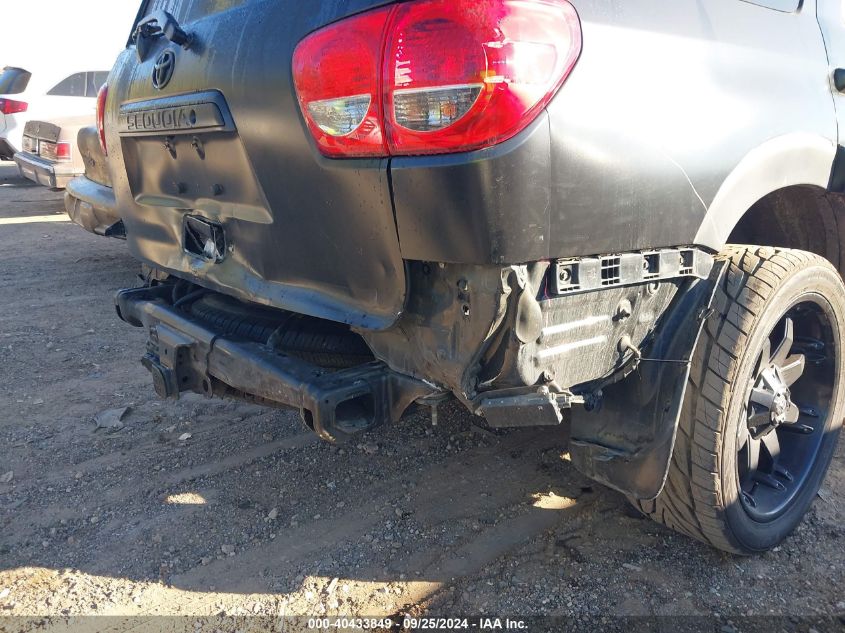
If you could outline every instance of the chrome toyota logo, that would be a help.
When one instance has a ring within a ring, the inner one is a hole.
[[[166,87],[172,78],[175,67],[176,58],[172,50],[165,50],[156,60],[153,71],[153,85],[156,89],[160,90]]]

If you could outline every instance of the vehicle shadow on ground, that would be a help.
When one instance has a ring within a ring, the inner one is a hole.
[[[0,161],[0,185],[8,187],[33,187],[38,186],[33,182],[21,177],[17,165],[13,162]]]

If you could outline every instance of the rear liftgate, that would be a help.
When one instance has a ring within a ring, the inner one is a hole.
[[[269,345],[221,334],[218,330],[189,317],[171,304],[172,288],[169,284],[121,291],[116,297],[117,312],[121,318],[134,326],[147,328],[149,335],[149,350],[142,362],[152,374],[156,391],[162,398],[178,398],[181,392],[192,391],[211,397],[246,397],[267,404],[298,409],[305,423],[323,439],[334,442],[346,441],[353,435],[390,421],[398,421],[410,405],[435,391],[429,385],[392,371],[384,363],[372,362],[337,371],[318,366],[272,349]]]

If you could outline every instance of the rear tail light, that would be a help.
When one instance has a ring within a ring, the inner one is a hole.
[[[462,117],[470,110],[483,90],[483,84],[463,85],[412,89],[397,89],[392,92],[393,108],[393,119],[397,126],[417,132],[427,132],[439,130],[449,126]]]
[[[70,161],[72,156],[72,148],[70,142],[60,142],[56,144],[56,161]]]
[[[17,101],[9,99],[0,98],[0,112],[5,115],[9,115],[19,113],[26,112],[28,108],[28,104],[25,102]]]
[[[294,54],[293,70],[298,96],[309,128],[321,152],[328,156],[364,156],[385,155],[380,97],[381,49],[385,28],[392,9],[380,9],[337,23],[314,33],[300,43]]]
[[[355,16],[321,29],[301,41],[294,54],[294,79],[302,112],[321,152],[328,156],[386,156],[459,152],[491,146],[513,137],[532,122],[558,91],[579,58],[582,43],[580,21],[574,8],[567,0],[415,0]]]
[[[71,160],[72,156],[72,145],[68,142],[60,142],[56,143],[41,141],[39,145],[39,155],[45,159],[54,162],[66,162]]]
[[[104,123],[105,121],[105,107],[108,95],[108,85],[104,84],[99,90],[97,98],[97,105],[96,118],[99,141],[105,156],[108,155],[106,144]]]
[[[443,151],[464,151],[493,145],[512,137],[527,126],[554,95],[572,68],[581,50],[580,24],[574,9],[568,2],[509,0],[433,0],[399,5],[392,20],[388,37],[385,81],[388,143],[392,154],[436,153]]]

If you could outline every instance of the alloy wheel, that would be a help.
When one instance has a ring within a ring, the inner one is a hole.
[[[812,301],[806,301],[793,307],[781,318],[765,341],[752,377],[745,411],[746,423],[739,426],[737,466],[742,505],[750,517],[759,522],[772,521],[785,512],[798,495],[811,473],[823,439],[835,381],[833,366],[828,359],[835,353],[831,325],[820,305]]]

